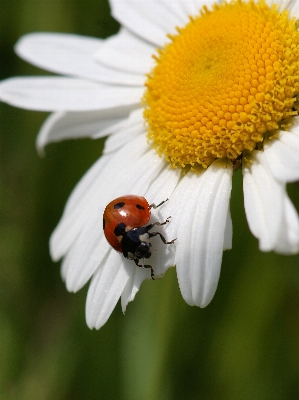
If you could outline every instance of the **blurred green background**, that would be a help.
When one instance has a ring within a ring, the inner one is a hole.
[[[219,286],[213,302],[205,309],[190,307],[181,298],[173,268],[162,281],[146,281],[123,317],[119,303],[106,325],[99,331],[90,331],[85,324],[84,310],[87,287],[76,294],[68,294],[60,277],[59,264],[52,263],[48,254],[48,239],[60,217],[67,198],[75,184],[101,153],[103,142],[88,140],[69,141],[48,146],[45,158],[39,159],[35,149],[35,137],[47,114],[20,110],[0,104],[0,367],[0,399],[35,400],[82,400],[105,399],[144,400],[168,399],[255,400],[295,399],[299,397],[299,256],[287,257],[259,252],[257,241],[250,233],[244,215],[241,171],[234,174],[232,202],[231,206],[234,228],[233,250],[225,252]],[[119,25],[109,16],[109,6],[106,0],[56,0],[48,1],[13,0],[1,2],[0,27],[0,77],[44,73],[18,59],[13,52],[13,45],[22,34],[35,31],[53,31],[105,37],[117,31]],[[295,205],[299,206],[299,189],[293,185],[288,188]]]

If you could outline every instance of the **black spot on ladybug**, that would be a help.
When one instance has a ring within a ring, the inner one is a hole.
[[[114,209],[118,209],[122,208],[125,204],[125,202],[118,202],[120,203],[116,203],[113,207]]]
[[[105,219],[103,217],[103,229],[105,229]]]
[[[114,230],[114,234],[117,236],[123,236],[125,233],[126,225],[123,223],[119,223]]]
[[[139,210],[144,210],[145,209],[142,205],[138,204],[136,204],[136,208],[141,209]]]

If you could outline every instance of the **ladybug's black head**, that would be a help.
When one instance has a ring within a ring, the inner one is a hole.
[[[142,241],[136,250],[135,253],[136,258],[141,259],[146,258],[150,258],[151,254],[151,244],[150,242],[146,242]]]
[[[122,234],[121,247],[122,245],[122,251],[125,257],[131,259],[138,259],[149,258],[151,255],[151,244],[149,241],[149,236],[147,227],[140,227],[138,228],[134,228],[125,233],[125,230]]]

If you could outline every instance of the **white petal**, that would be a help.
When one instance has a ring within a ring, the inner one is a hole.
[[[98,329],[105,324],[116,305],[130,276],[131,271],[122,263],[122,259],[118,253],[111,251],[109,255],[102,263],[93,277],[89,288],[86,303],[86,322],[90,329],[94,328]]]
[[[181,174],[179,169],[171,169],[165,161],[166,165],[164,169],[155,179],[149,187],[149,189],[146,193],[145,196],[150,203],[158,204],[167,199],[170,199],[178,183]],[[150,262],[153,266],[155,277],[158,278],[163,277],[168,268],[175,265],[175,255],[176,243],[169,245],[165,245],[158,236],[152,239],[152,243],[153,247],[156,251],[153,252],[151,257]],[[156,227],[153,230],[161,232],[168,242],[178,237],[176,232],[171,237],[168,229],[174,222],[174,216],[170,214],[166,206],[168,202],[156,209],[152,209],[152,214],[151,223],[158,221],[163,222],[169,217],[171,217],[170,222],[166,225],[162,227]]]
[[[220,271],[224,242],[225,231],[228,217],[231,188],[232,167],[229,161],[224,168],[224,162],[217,160],[208,169],[198,176],[189,172],[181,181],[170,199],[169,204],[164,207],[173,215],[173,224],[169,224],[167,231],[176,230],[177,238],[175,260],[180,288],[183,296],[188,304],[204,307],[209,303],[214,295],[218,282]]]
[[[112,15],[116,19],[125,27],[136,35],[157,46],[161,46],[168,40],[165,34],[176,34],[175,27],[185,25],[188,20],[188,15],[180,11],[178,1],[172,0],[171,4],[167,1],[151,0],[153,1],[124,0],[111,0]]]
[[[233,228],[232,224],[231,213],[229,209],[228,211],[226,225],[224,235],[224,241],[223,250],[230,250],[232,247],[232,242]]]
[[[290,122],[290,126],[289,131],[297,135],[299,135],[299,117],[297,116],[293,117],[292,117],[287,120],[287,122]]]
[[[104,154],[110,153],[115,151],[120,148],[128,142],[132,140],[139,135],[146,136],[146,131],[144,126],[143,111],[142,107],[137,109],[133,111],[127,119],[116,128],[114,134],[108,137],[105,143]]]
[[[53,260],[57,261],[67,253],[70,247],[77,237],[90,214],[89,207],[98,200],[93,195],[97,189],[98,177],[101,172],[109,162],[111,157],[102,156],[88,171],[78,183],[67,201],[63,215],[59,223],[53,232],[50,239],[50,253]]]
[[[103,85],[77,79],[58,77],[27,77],[23,78],[13,78],[2,81],[0,85],[0,99],[5,102],[14,106],[29,109],[43,111],[88,111],[100,109],[106,109],[128,105],[138,105],[143,94],[144,88],[124,87]]]
[[[87,137],[97,138],[105,136],[113,131],[128,115],[132,107],[130,106],[123,106],[125,107],[112,108],[107,110],[103,110],[80,112],[59,112],[51,114],[45,121],[42,126],[37,137],[36,144],[38,151],[42,154],[45,146],[50,143],[61,141],[67,139],[73,139]]]
[[[274,177],[279,180],[283,182],[291,182],[295,181],[299,179],[299,136],[291,132],[281,131],[278,133],[278,137],[271,140],[267,140],[264,147],[264,153],[270,170]]]
[[[79,71],[86,74],[88,73],[91,79],[97,76],[94,71],[95,65],[92,61],[92,56],[101,46],[104,40],[96,38],[80,36],[81,35],[58,33],[30,33],[23,36],[19,39],[15,46],[15,51],[18,56],[36,66],[57,73],[71,75],[75,70],[77,76]]]
[[[291,18],[292,17],[298,17],[298,13],[299,9],[298,1],[294,0],[267,0],[267,2],[269,5],[273,5],[273,4],[277,5],[278,10],[282,12],[286,10],[289,10]]]
[[[145,137],[141,136],[136,138],[116,152],[112,154],[101,156],[97,163],[101,164],[101,169],[95,165],[89,170],[77,185],[66,205],[65,210],[65,214],[76,212],[76,208],[80,207],[85,203],[87,199],[92,198],[93,189],[98,186],[100,193],[105,194],[108,190],[112,190],[107,196],[112,197],[114,192],[120,192],[116,184],[115,186],[115,181],[125,182],[125,184],[136,178],[135,173],[137,173],[135,166],[144,163],[143,157],[149,149],[148,144]],[[102,164],[101,159],[105,158],[104,167]],[[92,192],[88,193],[89,188]],[[134,160],[135,164],[131,161]],[[102,185],[99,184],[103,181]],[[124,193],[119,194],[123,195]]]
[[[269,170],[264,153],[260,151],[254,151],[252,154],[252,162],[243,163],[243,185],[245,210],[249,227],[254,236],[259,239],[259,248],[263,251],[269,251],[273,249],[278,239],[282,220],[283,194],[284,188],[283,184],[274,179],[273,175]]]
[[[285,254],[297,254],[299,251],[299,221],[298,214],[295,208],[289,198],[285,191],[283,198],[283,216],[280,229],[279,230],[279,235],[277,241],[273,250],[278,253]]]
[[[289,9],[290,11],[290,16],[293,17],[297,18],[298,20],[299,16],[299,5],[298,1],[294,0],[293,0],[291,4]]]
[[[98,212],[90,218],[87,221],[83,226],[73,246],[71,247],[63,261],[61,271],[62,278],[66,283],[67,290],[70,292],[76,292],[83,287],[95,272],[98,267],[103,261],[111,249],[111,248],[103,236],[102,223],[102,213]]]
[[[141,39],[124,28],[122,28],[117,34],[106,39],[103,44],[94,56],[96,60],[100,61],[102,64],[116,69],[129,71],[144,75],[152,69],[153,64],[153,60],[152,56],[155,52],[155,46]]]
[[[24,36],[18,41],[15,47],[16,53],[22,58],[32,64],[49,71],[56,73],[105,83],[125,85],[142,86],[144,82],[144,75],[123,69],[122,71],[106,67],[96,62],[94,55],[101,46],[104,41],[103,40],[71,34],[43,33],[32,33]]]
[[[200,11],[204,5],[211,9],[211,6],[215,3],[221,3],[222,0],[215,0],[217,1],[211,0],[190,0],[184,1],[186,0],[176,0],[177,5],[180,9],[181,13],[188,16],[198,16],[200,13]],[[189,22],[188,21],[187,19],[185,23]]]

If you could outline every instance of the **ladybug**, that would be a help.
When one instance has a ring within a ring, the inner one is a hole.
[[[176,239],[167,242],[164,236],[158,232],[149,232],[156,225],[164,225],[168,223],[171,217],[169,217],[163,222],[157,222],[147,225],[151,214],[151,208],[156,208],[165,203],[168,199],[157,205],[153,204],[150,205],[144,197],[133,195],[127,195],[115,199],[106,206],[103,216],[103,228],[105,236],[109,244],[117,251],[123,254],[125,258],[133,260],[138,267],[147,268],[151,268],[151,277],[154,281],[154,272],[151,265],[138,264],[140,260],[149,258],[151,255],[151,247],[150,238],[159,235],[164,244],[173,244]]]

